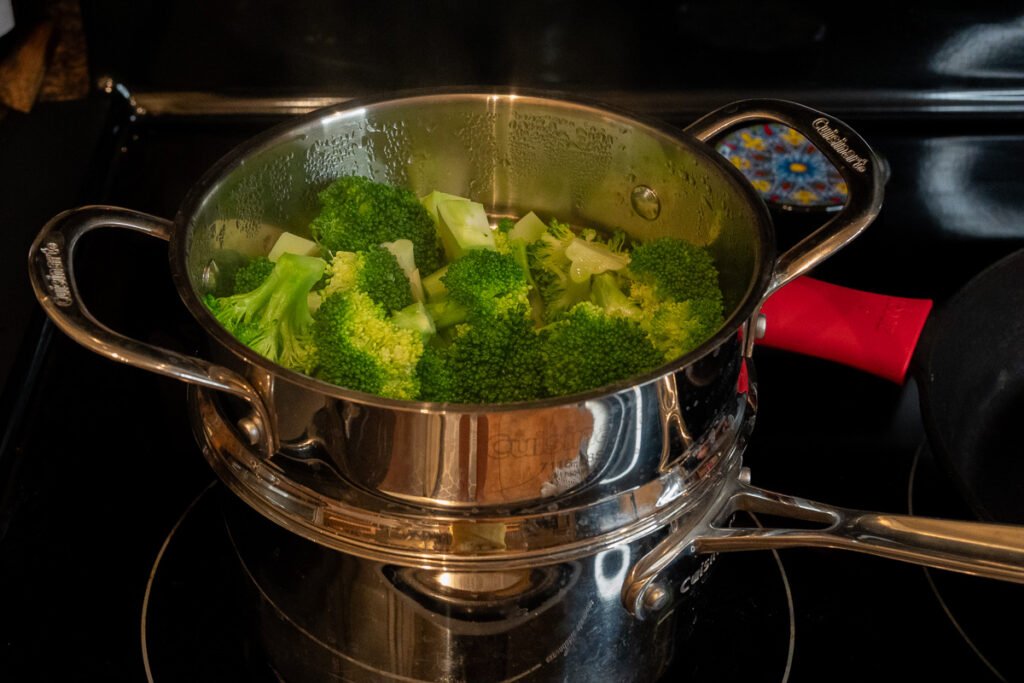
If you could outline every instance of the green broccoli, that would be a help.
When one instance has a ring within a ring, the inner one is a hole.
[[[386,242],[407,238],[413,242],[416,265],[424,272],[433,272],[441,266],[441,249],[434,221],[416,196],[408,190],[373,181],[361,176],[346,176],[336,180],[319,193],[321,211],[310,224],[310,230],[315,240],[329,251],[363,251]]]
[[[679,302],[664,302],[657,305],[647,312],[641,321],[642,326],[653,344],[663,355],[666,360],[673,360],[690,352],[714,333],[722,323],[722,307],[720,299],[695,299]]]
[[[497,227],[497,231],[500,233],[509,233],[515,226],[517,222],[513,219],[505,217],[498,220]]]
[[[486,250],[472,250],[450,264],[442,280],[450,298],[475,312],[494,314],[501,308],[526,303],[529,287],[526,272],[513,255]]]
[[[718,273],[711,255],[706,249],[677,238],[666,237],[638,245],[632,251],[627,275],[652,289],[656,299],[679,302],[694,299],[705,299],[721,301],[722,296],[718,281]],[[650,295],[637,297],[650,299]]]
[[[356,390],[392,398],[415,399],[419,394],[419,382],[415,372],[424,348],[421,333],[416,330],[400,327],[389,320],[383,307],[373,301],[366,293],[355,290],[335,292],[326,296],[314,315],[311,333],[313,350],[311,368],[313,375],[330,383]]]
[[[582,302],[574,306],[561,318],[542,330],[543,379],[544,389],[549,395],[555,396],[585,391],[650,371],[662,364],[664,359],[638,323],[628,318],[608,314],[604,309],[590,302]]]
[[[383,306],[388,314],[406,307],[413,303],[410,281],[393,253],[384,247],[374,246],[362,252],[336,252],[331,260],[330,278],[324,291],[325,297],[338,291],[358,290],[368,294],[373,301]]]
[[[508,307],[495,316],[476,312],[469,316],[468,322],[455,326],[449,343],[440,342],[428,345],[417,369],[421,384],[421,396],[424,400],[465,403],[499,403],[537,399],[545,396],[542,379],[543,357],[541,351],[541,341],[531,319],[528,304],[521,303],[518,307]]]
[[[540,341],[533,322],[527,273],[513,255],[486,250],[472,250],[450,264],[442,279],[448,296],[427,305],[438,329],[450,328],[444,339],[438,339],[426,349],[418,370],[424,400],[467,403],[517,401],[538,398],[542,393]]]
[[[265,256],[261,256],[252,259],[235,271],[232,294],[241,294],[254,290],[262,284],[274,269],[275,264]]]
[[[591,294],[591,301],[599,306],[609,314],[615,316],[639,320],[644,314],[640,307],[624,293],[620,287],[618,278],[612,273],[603,273],[593,278]]]
[[[635,246],[626,274],[634,280],[630,284],[630,297],[644,311],[640,321],[652,342],[663,353],[665,360],[672,360],[688,353],[714,333],[723,322],[723,300],[713,259],[707,250],[680,239],[666,237]]]
[[[527,249],[531,272],[538,291],[544,303],[544,316],[547,321],[554,320],[577,303],[588,300],[590,295],[590,285],[589,278],[581,282],[573,280],[570,276],[571,261],[566,255],[566,250],[576,237],[567,224],[552,220],[547,230],[540,238],[529,245]]]
[[[313,321],[309,311],[307,298],[314,285],[319,281],[327,265],[321,258],[283,253],[265,280],[256,288],[248,292],[220,298],[208,295],[204,302],[219,322],[240,341],[270,360],[294,370],[306,372],[309,365],[309,333]]]

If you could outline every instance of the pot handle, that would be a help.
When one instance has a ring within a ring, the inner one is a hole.
[[[123,208],[108,206],[86,206],[61,213],[46,224],[32,244],[29,256],[29,274],[36,297],[50,319],[67,335],[90,350],[107,358],[187,382],[229,393],[246,401],[252,409],[252,417],[245,419],[244,430],[249,441],[268,457],[275,451],[269,413],[259,393],[240,375],[229,369],[203,360],[151,345],[123,336],[100,323],[89,311],[81,300],[74,274],[74,252],[80,237],[96,228],[120,228],[133,230],[168,242],[173,224],[165,219]]]
[[[737,124],[761,120],[775,121],[793,128],[806,138],[834,164],[848,186],[848,199],[842,211],[779,257],[766,293],[766,297],[787,283],[810,270],[854,239],[877,217],[883,201],[884,171],[878,158],[864,140],[846,124],[827,114],[790,101],[765,99],[751,99],[731,103],[709,113],[683,130],[705,143]]]
[[[915,564],[1017,583],[1024,583],[1024,526],[994,524],[867,512],[837,507],[756,488],[738,479],[733,481],[723,503],[696,529],[689,527],[672,532],[634,566],[624,584],[622,596],[626,609],[641,620],[670,604],[663,596],[670,594],[659,580],[662,573],[680,557],[703,553],[807,547],[845,549]],[[734,528],[727,525],[735,511],[745,511],[822,524],[821,528]],[[749,476],[744,469],[741,479]]]

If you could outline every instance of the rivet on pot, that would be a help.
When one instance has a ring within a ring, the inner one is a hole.
[[[656,612],[666,607],[670,599],[670,593],[661,583],[654,583],[648,587],[643,596],[643,604],[645,612]]]
[[[763,313],[759,313],[756,318],[755,322],[754,333],[755,339],[763,339],[767,330],[767,318]]]
[[[631,193],[631,201],[634,211],[644,219],[653,221],[659,216],[661,208],[660,200],[653,189],[644,185],[639,185],[634,187]]]
[[[256,445],[260,442],[262,435],[262,431],[257,421],[250,417],[245,417],[238,420],[237,425],[251,445]]]

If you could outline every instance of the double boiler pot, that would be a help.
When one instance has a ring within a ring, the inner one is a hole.
[[[210,170],[191,190],[173,221],[114,207],[85,207],[59,215],[43,228],[30,253],[30,276],[42,307],[64,332],[101,355],[188,382],[193,427],[206,458],[240,503],[228,507],[228,527],[244,573],[266,611],[267,644],[275,663],[289,680],[330,675],[340,680],[596,680],[612,675],[622,680],[655,680],[671,657],[676,607],[697,587],[717,551],[809,546],[841,548],[1014,581],[1024,581],[1024,532],[1019,528],[850,511],[754,488],[740,460],[757,410],[751,357],[761,302],[856,237],[881,210],[882,176],[876,156],[857,134],[835,118],[786,101],[748,100],[725,106],[682,131],[620,110],[558,95],[523,90],[411,92],[344,104],[287,122],[239,147]],[[718,266],[727,316],[717,333],[692,352],[649,373],[577,395],[495,406],[396,401],[349,390],[277,366],[236,341],[201,304],[205,293],[224,293],[234,270],[249,257],[265,254],[283,229],[302,234],[317,211],[317,192],[334,179],[352,173],[407,187],[419,195],[438,190],[473,198],[497,216],[536,213],[575,225],[621,229],[640,241],[671,235],[708,247]],[[191,357],[126,338],[95,320],[80,299],[74,276],[74,250],[79,236],[100,227],[127,228],[169,241],[171,274],[182,299],[211,342],[208,360]],[[776,256],[770,215],[743,176],[705,143],[735,125],[758,120],[778,121],[799,131],[837,166],[849,190],[845,209],[789,251]],[[802,520],[801,528],[740,528],[729,524],[740,509]]]

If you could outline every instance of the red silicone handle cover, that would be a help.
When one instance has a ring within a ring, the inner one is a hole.
[[[759,344],[834,361],[872,373],[897,383],[904,381],[911,359],[932,306],[931,300],[903,298],[858,291],[806,277],[799,277],[776,292],[763,304],[762,312],[766,317],[766,331]]]

